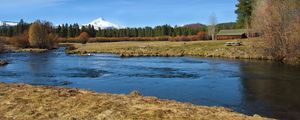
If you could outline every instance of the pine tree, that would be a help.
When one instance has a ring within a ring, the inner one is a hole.
[[[62,30],[61,25],[60,25],[55,29],[55,33],[60,37],[61,37],[63,36],[59,33],[61,33],[61,28]]]
[[[253,9],[253,0],[237,0],[240,2],[236,5],[237,9],[235,12],[236,13],[238,17],[237,18],[237,28],[244,28],[248,26],[252,26],[250,25],[251,21],[251,17]]]
[[[22,20],[24,19],[21,19],[17,26],[16,34],[17,33],[18,34],[23,33],[26,29],[26,25],[24,21]]]
[[[74,37],[73,32],[73,25],[70,25],[68,28],[67,37],[72,38],[70,37]]]

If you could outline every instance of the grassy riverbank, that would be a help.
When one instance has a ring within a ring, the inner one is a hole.
[[[4,45],[4,48],[2,49],[6,49],[3,51],[10,52],[31,52],[36,53],[45,52],[49,50],[47,49],[33,48],[21,48],[15,47],[11,45]]]
[[[136,94],[125,95],[109,94],[103,93],[99,94],[94,92],[76,89],[70,89],[51,87],[40,87],[28,85],[6,84],[0,82],[0,119],[33,119],[37,120],[54,119],[71,120],[80,119],[134,119],[149,119],[153,120],[158,119],[165,119],[176,120],[187,119],[194,120],[198,119],[205,120],[218,119],[227,120],[259,120],[266,119],[259,116],[258,115],[250,116],[243,115],[221,107],[212,107],[198,106],[186,103],[180,103],[175,101],[165,100],[161,100],[154,97],[143,97]]]
[[[156,41],[146,42],[123,42],[101,43],[75,44],[73,44],[75,48],[74,50],[67,51],[67,53],[75,54],[96,53],[108,53],[119,54],[124,57],[139,56],[195,56],[218,57],[238,58],[251,59],[268,59],[263,56],[259,50],[254,49],[253,45],[261,41],[254,39],[245,39],[243,40],[237,40],[215,41],[204,41],[182,42]],[[234,42],[236,41],[242,42],[243,46],[225,46],[225,42]]]
[[[23,49],[15,49],[11,51],[14,52],[28,52],[39,53],[49,51],[46,49],[32,48],[25,48]]]

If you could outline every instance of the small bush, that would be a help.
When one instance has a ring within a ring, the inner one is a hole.
[[[208,37],[207,33],[202,31],[202,32],[197,33],[198,38],[201,40],[207,40],[208,38]]]
[[[15,47],[22,48],[26,48],[30,46],[29,43],[28,38],[28,34],[26,33],[22,34],[20,34],[12,37],[11,39],[10,37],[10,44],[14,46]]]
[[[187,41],[195,41],[199,40],[199,37],[197,36],[176,36],[178,37],[173,37],[168,40],[174,42]]]
[[[1,54],[4,50],[4,46],[2,41],[0,41],[0,52]]]
[[[138,91],[132,91],[129,95],[132,97],[139,97],[143,95]]]
[[[8,44],[10,44],[10,38],[8,37],[0,37],[0,43],[1,41],[3,45]]]
[[[82,32],[78,38],[80,42],[80,43],[85,44],[88,42],[90,35],[86,32]]]
[[[76,49],[76,47],[75,46],[70,44],[69,46],[68,44],[65,50],[65,52],[68,52]]]

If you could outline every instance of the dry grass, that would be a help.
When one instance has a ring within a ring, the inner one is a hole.
[[[88,39],[89,40],[85,42],[93,43],[98,42],[117,42],[132,41],[130,42],[136,41],[140,42],[145,41],[195,41],[202,40],[206,39],[205,33],[199,33],[198,35],[184,36],[171,37],[169,36],[151,37],[96,37]],[[77,37],[78,38],[74,37],[76,38],[59,38],[58,41],[60,43],[81,43],[81,40]]]
[[[4,46],[2,42],[0,40],[0,55],[3,51],[4,53]]]
[[[28,43],[26,43],[25,38],[27,37],[20,35],[13,37],[0,37],[0,47],[6,51],[17,52],[44,52],[48,51],[48,49],[32,48],[26,48],[28,47]],[[56,47],[59,45],[54,46]]]
[[[40,53],[48,51],[48,49],[32,48],[24,48],[20,49],[21,48],[13,50],[11,51],[16,52],[27,52]]]
[[[77,53],[81,54],[88,53],[108,53],[119,54],[122,56],[180,56],[195,56],[218,57],[241,58],[251,59],[255,58],[256,59],[266,59],[259,50],[253,48],[254,43],[259,43],[259,40],[255,39],[246,39],[242,40],[237,40],[215,41],[203,41],[181,42],[158,41],[146,42],[124,42],[102,43],[89,43],[85,45],[79,44],[74,44],[75,50],[68,51],[68,53]],[[234,41],[241,41],[244,46],[224,46],[225,42],[232,42]]]
[[[142,97],[137,94],[125,95],[108,94],[104,93],[98,94],[93,92],[75,89],[70,89],[50,87],[36,87],[28,85],[6,84],[0,83],[0,120],[7,120],[13,119],[20,120],[45,120],[49,119],[58,120],[80,120],[84,119],[89,120],[143,120],[159,120],[163,119],[172,120],[182,120],[186,119],[193,120],[259,120],[267,119],[256,115],[252,116],[248,116],[233,112],[222,107],[212,107],[198,106],[186,103],[181,103],[168,100],[161,100],[154,97]]]
[[[0,35],[0,54],[5,51],[5,45],[4,45],[6,41],[6,38],[5,37],[1,37]]]

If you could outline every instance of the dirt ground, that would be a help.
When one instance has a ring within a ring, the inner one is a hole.
[[[198,106],[187,103],[183,103],[167,100],[161,100],[155,97],[146,97],[140,96],[136,91],[128,95],[118,94],[97,93],[89,91],[77,89],[70,89],[54,87],[35,86],[20,84],[10,84],[0,83],[0,120],[45,120],[49,119],[58,120],[159,120],[163,119],[170,120],[244,120],[265,120],[268,118],[264,118],[257,115],[252,116],[248,116],[234,112],[228,109],[221,107],[214,107]]]

